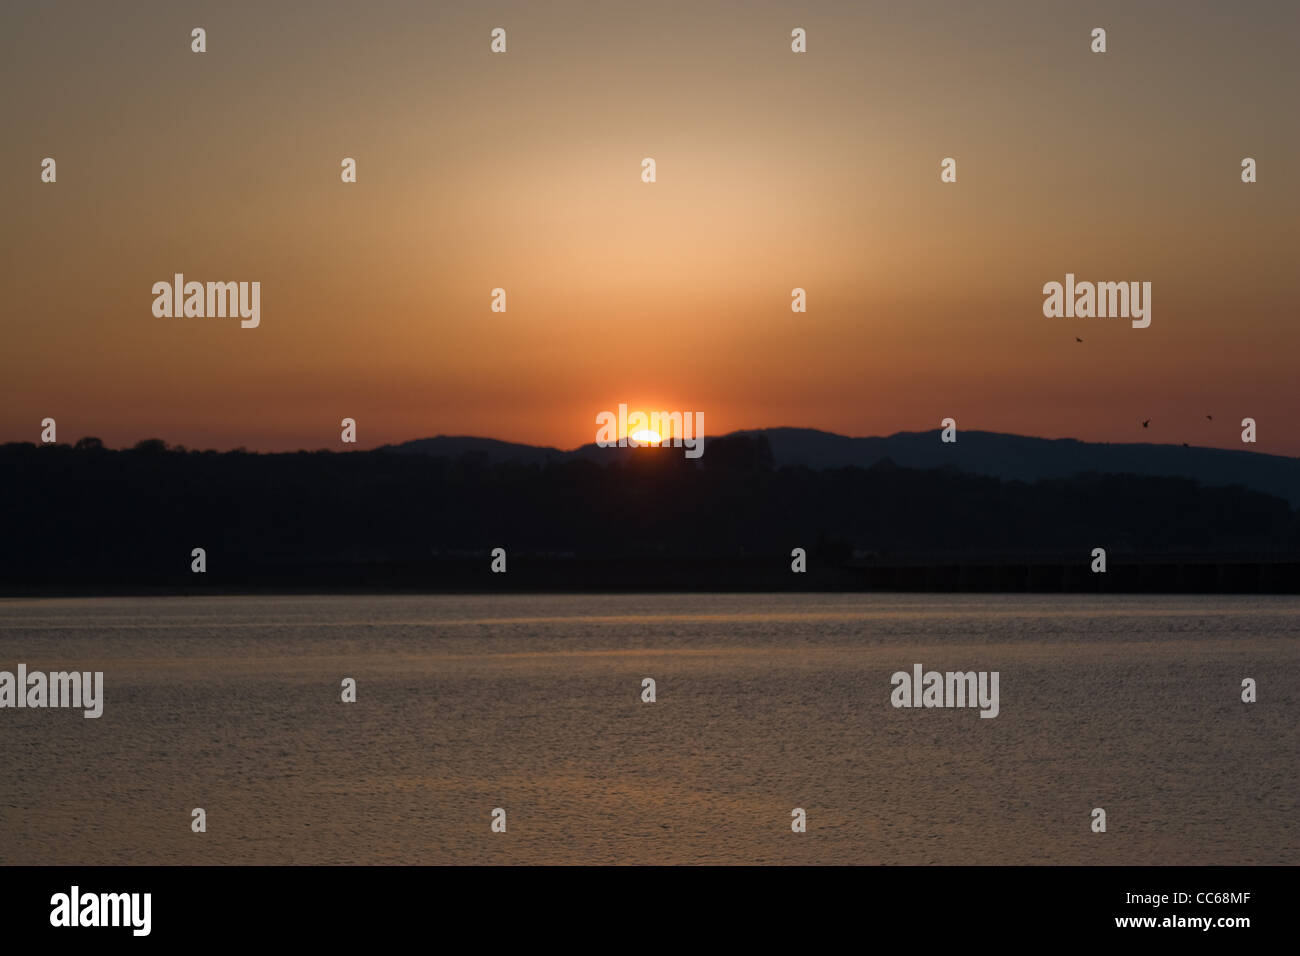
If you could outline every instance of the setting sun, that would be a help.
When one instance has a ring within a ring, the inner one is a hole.
[[[653,430],[647,429],[641,429],[631,434],[629,437],[636,441],[652,444],[657,444],[661,443],[663,439],[659,433]]]

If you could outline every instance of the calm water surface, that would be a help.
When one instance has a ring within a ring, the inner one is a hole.
[[[1300,600],[1292,598],[865,595],[659,595],[641,596],[226,597],[0,601],[0,670],[103,670],[105,714],[93,721],[72,710],[0,710],[0,863],[1214,863],[1300,863],[1296,802],[1300,787]],[[1001,714],[981,720],[976,709],[894,709],[889,675],[919,662],[931,670],[999,670]],[[1107,809],[1108,833],[1089,832],[1093,807]],[[1240,702],[1243,677],[1258,681],[1258,704]],[[789,831],[793,807],[807,810],[808,833]],[[657,703],[640,702],[642,677],[657,680]],[[190,832],[193,807],[207,810],[208,833]],[[358,681],[357,703],[339,701],[344,677]],[[507,810],[507,833],[489,831],[494,807]]]

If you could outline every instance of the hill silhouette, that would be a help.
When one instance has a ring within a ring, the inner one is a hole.
[[[490,457],[516,451],[492,442],[441,455],[391,449],[263,454],[176,450],[155,439],[115,452],[88,438],[75,446],[0,445],[0,496],[6,533],[0,540],[0,592],[11,594],[171,590],[649,590],[896,589],[1203,590],[1292,591],[1300,578],[1300,521],[1288,500],[1243,486],[1207,487],[1185,477],[1087,472],[1028,481],[973,474],[950,466],[913,469],[886,457],[871,464],[819,468],[784,463],[767,433],[712,438],[698,461],[669,448],[584,450],[528,461]],[[498,547],[508,552],[507,577],[491,574],[489,552]],[[1105,575],[1089,573],[1091,550],[1105,547],[1110,565]],[[808,552],[808,573],[794,575],[789,568],[794,547]],[[208,571],[192,574],[192,549],[206,550]],[[448,453],[463,439],[446,439],[441,447]]]
[[[417,453],[435,457],[449,457],[454,458],[469,455],[477,457],[486,462],[515,462],[527,464],[543,464],[549,461],[561,461],[576,456],[572,453],[545,446],[537,446],[469,436],[438,436],[410,441],[397,445],[383,446],[382,450],[389,450],[401,453]]]
[[[1154,443],[1093,443],[1070,439],[1047,439],[984,431],[960,431],[957,443],[940,442],[940,431],[902,432],[886,437],[849,437],[813,429],[783,427],[740,431],[724,437],[746,436],[766,438],[776,466],[801,466],[817,469],[848,467],[866,468],[887,459],[902,467],[922,469],[952,467],[968,473],[1029,482],[1090,472],[1188,478],[1208,486],[1239,485],[1282,498],[1300,508],[1300,459],[1255,452]],[[600,461],[635,453],[636,449],[607,449],[591,444],[569,451],[474,438],[437,437],[388,446],[392,450],[454,457],[466,451],[483,452],[487,461],[540,463],[578,458]],[[708,438],[705,445],[706,455],[716,438]]]

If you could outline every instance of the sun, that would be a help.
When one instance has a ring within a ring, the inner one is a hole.
[[[650,444],[659,444],[663,440],[659,433],[650,429],[642,429],[630,434],[630,438],[637,441]]]

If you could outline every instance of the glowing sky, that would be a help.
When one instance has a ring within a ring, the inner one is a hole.
[[[1299,3],[700,3],[545,3],[5,4],[0,16],[5,143],[0,162],[4,350],[0,351],[0,441],[38,441],[41,418],[56,417],[61,442],[95,434],[116,447],[154,436],[196,447],[339,448],[339,420],[356,418],[361,447],[440,434],[472,434],[569,448],[594,440],[596,413],[619,407],[704,411],[707,432],[794,424],[861,436],[933,428],[950,415],[964,428],[1109,441],[1165,441],[1239,448],[1242,417],[1259,420],[1259,451],[1300,455],[1296,281],[1300,234]],[[1121,320],[1043,318],[1041,286],[1070,272],[1089,280],[1153,282],[1153,325],[1140,331]],[[150,287],[180,271],[195,280],[262,282],[261,327],[242,331],[237,320],[154,318]],[[509,52],[489,53],[489,30],[507,28]],[[339,182],[342,157],[358,159],[358,184]],[[1259,183],[1240,183],[1243,156],[1259,161]],[[1108,53],[1089,52],[1092,27],[1108,29]],[[792,27],[808,30],[808,54],[790,53]],[[958,183],[939,182],[939,161],[957,158]],[[207,28],[208,53],[190,53],[192,27]],[[807,289],[809,312],[790,313],[791,288]],[[58,183],[38,181],[44,156],[57,158]],[[489,311],[492,288],[507,289],[508,312]],[[645,156],[656,158],[658,182],[640,182]]]

